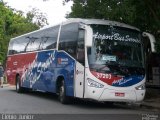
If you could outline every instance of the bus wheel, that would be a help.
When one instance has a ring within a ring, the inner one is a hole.
[[[20,76],[17,76],[16,79],[16,90],[18,93],[22,93],[23,92],[23,88],[21,87],[21,83]]]
[[[59,88],[59,99],[62,104],[66,104],[69,103],[69,97],[66,96],[66,91],[64,83],[64,81],[63,79]]]

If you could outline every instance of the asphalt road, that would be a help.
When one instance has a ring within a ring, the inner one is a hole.
[[[158,120],[160,116],[158,115],[159,113],[158,109],[154,109],[143,107],[133,107],[125,105],[118,104],[110,105],[111,104],[98,103],[89,101],[85,101],[77,99],[76,100],[75,98],[73,103],[68,105],[64,105],[59,102],[57,96],[53,94],[36,92],[28,92],[21,94],[16,93],[15,88],[13,87],[3,87],[5,88],[0,88],[0,111],[1,115],[0,119],[5,119],[5,117],[8,118],[4,115],[8,115],[13,114],[17,118],[19,118],[19,114],[30,115],[30,114],[34,114],[34,118],[39,119],[48,119],[53,119],[70,120],[87,120],[91,119],[93,120],[98,119],[111,120],[133,120],[131,119],[138,120],[138,119],[142,120],[143,117],[149,117],[147,116],[155,117],[157,117],[153,115],[157,115],[159,116],[155,120]]]

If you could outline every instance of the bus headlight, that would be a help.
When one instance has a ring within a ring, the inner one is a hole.
[[[105,86],[89,78],[87,78],[87,80],[88,86],[93,87],[99,88],[103,88]]]
[[[145,84],[142,84],[136,87],[134,88],[137,90],[145,90]]]

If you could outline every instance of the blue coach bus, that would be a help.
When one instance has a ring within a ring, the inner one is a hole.
[[[131,102],[135,103],[140,102],[144,99],[145,93],[145,72],[144,57],[142,39],[142,32],[138,29],[132,26],[114,21],[91,19],[71,19],[54,26],[29,33],[19,36],[10,40],[8,51],[6,70],[6,73],[9,83],[16,85],[17,92],[22,92],[26,88],[55,93],[59,95],[60,102],[65,103],[69,102],[71,96],[84,99],[90,99],[100,101],[125,102]]]

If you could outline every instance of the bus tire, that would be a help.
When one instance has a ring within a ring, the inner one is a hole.
[[[59,88],[59,99],[62,104],[68,104],[69,102],[69,98],[70,97],[66,96],[66,90],[64,82],[64,80],[62,80]]]
[[[21,87],[21,82],[19,74],[16,78],[16,89],[17,93],[21,93],[25,90]]]

